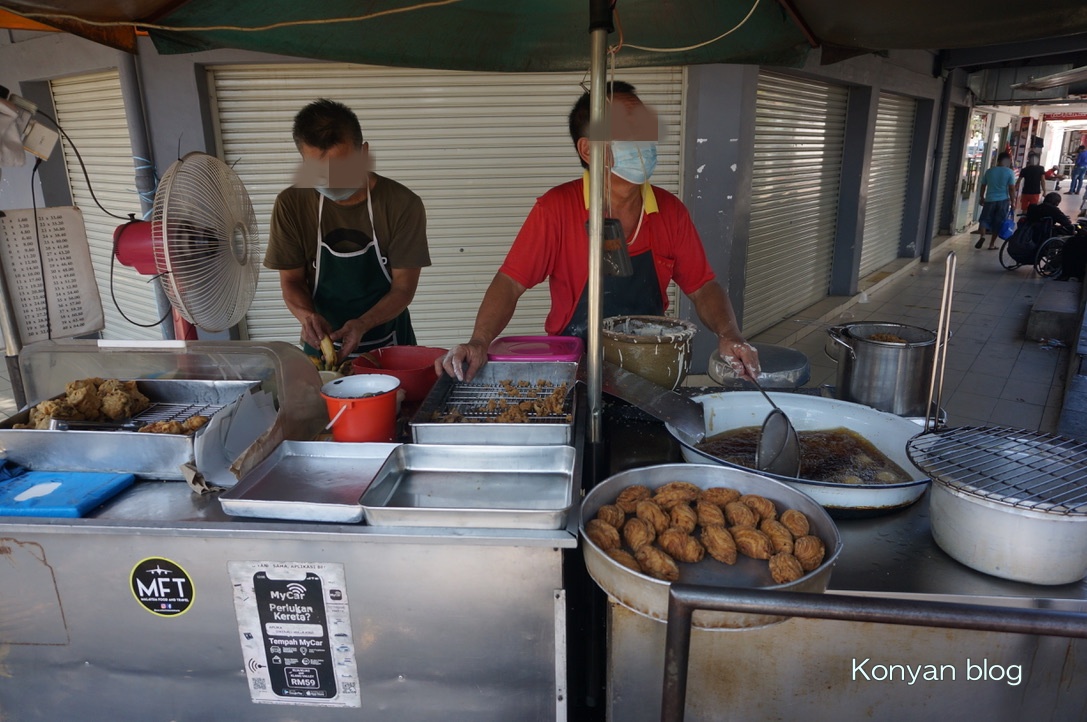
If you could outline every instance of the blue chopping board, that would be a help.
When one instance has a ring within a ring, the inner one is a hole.
[[[28,471],[12,479],[0,482],[0,516],[69,517],[80,517],[133,484],[135,480],[135,475],[120,473],[47,471]]]

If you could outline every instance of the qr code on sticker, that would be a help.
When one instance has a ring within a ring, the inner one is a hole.
[[[357,693],[357,686],[355,682],[345,682],[343,688],[344,694],[353,695]]]
[[[267,687],[267,683],[265,679],[261,678],[255,678],[251,680],[252,682],[252,688],[256,691],[266,691]]]

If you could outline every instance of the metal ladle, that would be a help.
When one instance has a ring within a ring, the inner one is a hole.
[[[758,469],[782,476],[798,477],[800,469],[800,446],[797,432],[786,415],[776,404],[766,391],[753,379],[748,379],[768,401],[773,408],[764,420],[756,450],[755,462]]]

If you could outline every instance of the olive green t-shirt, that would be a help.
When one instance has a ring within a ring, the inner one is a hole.
[[[370,190],[379,248],[391,268],[421,268],[431,265],[426,234],[426,215],[422,201],[416,194],[400,183],[372,173],[376,185]],[[321,196],[316,189],[289,187],[277,196],[273,210],[264,265],[273,270],[287,270],[306,267],[308,280],[312,283],[317,252],[317,229],[318,207]],[[365,200],[349,206],[340,205],[326,198],[321,215],[321,229],[324,242],[339,253],[359,250],[372,240],[373,234]]]

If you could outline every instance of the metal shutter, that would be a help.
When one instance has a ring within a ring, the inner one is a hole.
[[[114,69],[103,72],[79,75],[50,81],[56,118],[75,144],[83,158],[96,197],[109,212],[122,216],[133,213],[140,217],[141,209],[136,189],[131,146],[118,70]],[[159,320],[150,278],[115,262],[113,287],[117,305],[111,300],[109,279],[114,229],[124,222],[106,214],[94,203],[78,160],[70,144],[62,136],[63,152],[73,203],[81,208],[85,223],[94,271],[103,305],[105,320],[104,339],[162,339],[160,327],[142,328],[125,320],[117,309],[118,304],[128,317],[139,323],[149,324]]]
[[[868,190],[859,275],[864,277],[899,257],[905,201],[916,111],[916,101],[911,98],[880,92],[871,162],[868,179]]]
[[[375,67],[340,64],[213,65],[208,71],[223,160],[234,165],[252,197],[262,232],[266,235],[275,195],[289,184],[299,157],[290,136],[294,113],[310,101],[323,96],[343,102],[357,112],[379,172],[405,184],[422,197],[427,210],[432,266],[424,270],[411,311],[420,344],[446,346],[469,338],[482,296],[537,197],[551,187],[579,176],[580,168],[567,131],[567,113],[580,91],[582,73],[532,74],[474,73]],[[662,140],[654,183],[678,194],[683,77],[681,68],[621,70],[617,77],[632,83],[646,102],[656,107],[672,132]],[[263,269],[247,322],[250,339],[298,341],[299,326],[283,305],[277,273]],[[546,283],[525,294],[506,333],[541,333],[550,300]]]
[[[757,92],[749,242],[742,325],[747,337],[824,298],[828,293],[835,238],[847,99],[847,90],[843,87],[760,71]]]
[[[937,235],[949,231],[951,220],[951,205],[952,199],[946,197],[949,170],[951,167],[952,139],[955,123],[955,119],[958,109],[954,106],[949,106],[944,129],[944,136],[941,148],[941,161],[939,169],[936,203],[937,212],[935,228]]]

